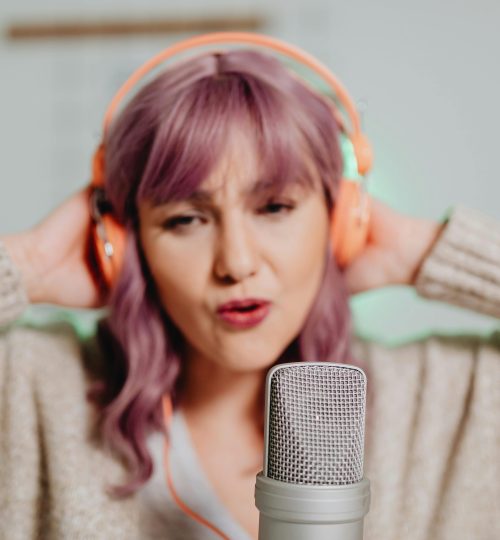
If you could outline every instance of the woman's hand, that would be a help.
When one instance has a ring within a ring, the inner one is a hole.
[[[104,300],[87,259],[89,233],[91,222],[88,203],[90,190],[87,188],[70,197],[34,228],[22,233],[3,237],[2,241],[17,267],[20,271],[29,300],[33,303],[50,303],[64,306],[89,308],[103,306]]]
[[[346,268],[345,273],[349,290],[352,294],[376,288],[392,285],[412,285],[418,270],[426,255],[437,238],[443,225],[433,221],[414,218],[399,213],[377,200],[371,198],[371,211],[370,226],[367,245],[358,257]]]

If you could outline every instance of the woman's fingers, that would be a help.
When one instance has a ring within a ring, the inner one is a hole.
[[[345,270],[345,275],[349,289],[352,294],[376,288],[392,285],[411,285],[420,266],[428,251],[437,238],[442,226],[438,223],[431,220],[418,219],[399,213],[380,201],[372,198],[370,225],[367,245],[363,251]]]

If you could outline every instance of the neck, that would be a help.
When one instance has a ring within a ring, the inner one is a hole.
[[[251,426],[262,435],[263,431],[264,397],[264,391],[266,370],[238,372],[193,356],[186,361],[181,392],[180,406],[193,422],[207,426],[224,425]]]

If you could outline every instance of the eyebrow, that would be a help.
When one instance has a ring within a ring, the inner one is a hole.
[[[280,191],[286,187],[287,183],[283,183],[280,187],[281,189],[276,190],[276,182],[267,177],[258,180],[244,191],[244,196],[255,196],[264,193],[275,191]],[[184,200],[189,202],[204,203],[210,202],[212,200],[215,190],[204,190],[200,189],[195,191]],[[298,182],[291,182],[294,184]]]

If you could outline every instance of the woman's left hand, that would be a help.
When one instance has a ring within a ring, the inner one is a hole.
[[[397,212],[385,204],[375,199],[371,199],[371,207],[370,226],[366,248],[352,262],[345,270],[345,274],[349,290],[351,294],[391,285],[412,285],[420,266],[444,225],[434,221],[414,218]]]

